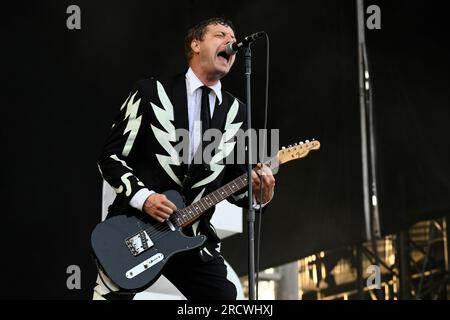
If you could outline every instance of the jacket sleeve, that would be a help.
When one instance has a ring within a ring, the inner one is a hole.
[[[147,117],[144,99],[138,85],[135,85],[126,99],[115,118],[109,135],[104,145],[98,160],[98,165],[103,178],[112,186],[121,202],[128,204],[135,194],[139,191],[146,188],[135,174],[133,168],[129,164],[130,155],[142,131],[142,125]]]

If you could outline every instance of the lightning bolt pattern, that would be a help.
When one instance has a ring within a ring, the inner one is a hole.
[[[128,119],[126,127],[123,134],[126,135],[129,131],[129,134],[123,150],[122,155],[126,157],[129,153],[133,145],[139,129],[142,120],[142,116],[137,117],[138,110],[141,99],[139,99],[135,102],[133,102],[136,95],[137,91],[128,99],[124,120]],[[124,108],[124,104],[121,108],[122,109]]]
[[[166,172],[172,179],[176,183],[181,186],[182,184],[178,177],[175,174],[170,166],[175,165],[179,166],[181,163],[179,155],[170,142],[176,142],[176,135],[175,128],[173,124],[174,118],[173,106],[170,101],[161,83],[157,80],[157,90],[159,98],[163,108],[158,107],[157,105],[151,102],[154,113],[159,122],[164,129],[164,131],[152,125],[151,128],[157,140],[169,155],[165,155],[157,154],[156,157],[160,164]]]
[[[114,160],[119,162],[125,167],[132,171],[132,170],[127,164],[125,161],[118,158],[117,155],[114,154],[109,157],[112,158]]]
[[[125,194],[126,196],[130,196],[131,194],[131,184],[128,178],[131,176],[134,176],[130,173],[126,173],[120,177],[123,184],[117,188],[112,187],[118,195],[124,191],[124,188],[123,188],[125,185]]]

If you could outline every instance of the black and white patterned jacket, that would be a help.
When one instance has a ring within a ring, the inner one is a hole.
[[[123,213],[131,214],[135,209],[129,205],[130,199],[144,187],[159,193],[169,190],[176,190],[183,194],[187,205],[246,172],[246,166],[242,164],[210,165],[189,165],[183,162],[180,156],[173,147],[179,143],[174,130],[181,128],[189,130],[185,75],[184,73],[169,79],[161,79],[151,78],[139,81],[131,91],[115,119],[112,128],[101,153],[98,164],[103,177],[116,191],[116,197],[108,212],[108,217]],[[210,127],[218,129],[223,133],[229,130],[234,131],[238,127],[245,131],[245,105],[226,91],[222,90],[222,103],[215,108]],[[214,211],[213,207],[200,217],[198,221],[184,230],[186,234],[203,234],[207,236],[206,244],[199,252],[204,261],[220,253],[220,241],[210,221]],[[246,190],[227,198],[230,202],[242,207],[247,206]],[[224,141],[234,148],[244,148],[238,144],[232,144],[231,140]],[[233,150],[232,156],[245,150]],[[186,184],[185,175],[192,178]]]

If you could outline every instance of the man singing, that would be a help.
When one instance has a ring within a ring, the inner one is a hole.
[[[140,210],[160,222],[165,222],[177,208],[162,192],[175,189],[184,196],[187,205],[197,200],[246,172],[246,165],[241,163],[221,161],[219,166],[216,158],[202,156],[200,162],[194,160],[212,142],[202,137],[207,129],[219,130],[228,143],[233,139],[236,129],[246,130],[246,118],[245,105],[223,89],[220,79],[227,75],[236,59],[225,52],[226,45],[235,41],[234,27],[230,21],[220,18],[213,18],[202,22],[190,29],[185,39],[185,52],[190,69],[172,78],[150,78],[138,82],[122,106],[102,151],[98,164],[103,177],[116,191],[115,202],[110,206],[108,217]],[[162,274],[180,290],[187,299],[236,299],[236,288],[227,278],[227,269],[220,252],[220,241],[210,221],[214,212],[214,207],[204,213],[196,222],[183,229],[186,235],[205,235],[207,239],[204,245],[199,249],[177,254],[170,259],[164,267]],[[275,180],[270,169],[260,165],[252,174],[255,208],[266,205],[273,197]],[[98,279],[94,297],[101,299],[133,298],[133,294],[118,293],[118,287],[103,275],[108,286]],[[182,129],[188,132],[188,145],[185,154],[180,155],[175,147],[181,138],[175,132]],[[245,208],[248,202],[246,189],[227,198],[230,202]],[[246,152],[243,150],[233,150],[234,154]],[[236,148],[239,144],[229,144]]]

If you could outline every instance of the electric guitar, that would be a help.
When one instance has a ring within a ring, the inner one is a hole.
[[[174,254],[200,247],[206,240],[204,234],[192,237],[184,235],[182,229],[196,221],[203,213],[215,205],[248,185],[248,178],[246,173],[186,207],[183,201],[181,194],[173,190],[164,192],[167,198],[175,204],[178,209],[164,222],[158,222],[145,213],[141,213],[130,215],[120,215],[112,217],[98,224],[94,229],[91,235],[91,243],[94,254],[102,269],[116,285],[123,289],[130,290],[144,290],[157,280],[165,264]],[[279,151],[275,157],[265,163],[272,171],[280,165],[290,161],[306,157],[311,150],[319,150],[320,142],[315,140],[304,142],[290,146]]]

